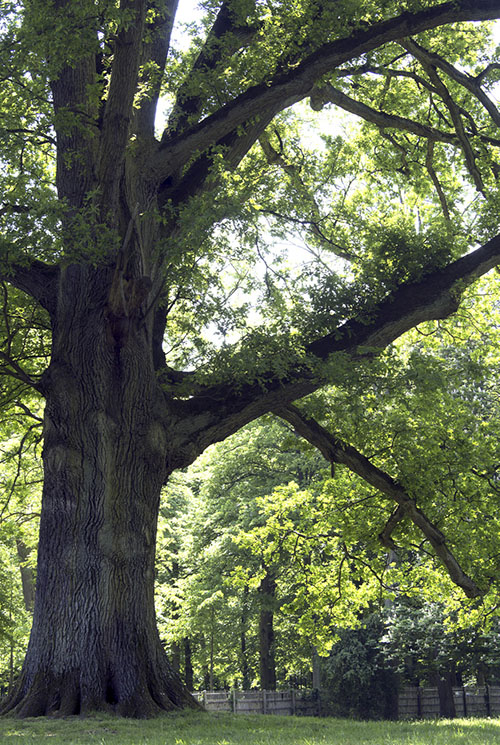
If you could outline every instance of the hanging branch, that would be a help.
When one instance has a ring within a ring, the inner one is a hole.
[[[328,461],[344,465],[380,491],[388,496],[398,504],[398,509],[382,532],[383,539],[387,540],[396,523],[406,516],[421,530],[446,568],[449,575],[453,582],[463,589],[468,598],[480,597],[485,592],[462,569],[457,559],[447,545],[443,534],[416,504],[415,499],[409,495],[403,487],[389,475],[374,465],[356,449],[333,435],[311,418],[304,416],[298,408],[292,405],[287,405],[275,410],[276,414],[290,423],[298,433],[319,449]]]

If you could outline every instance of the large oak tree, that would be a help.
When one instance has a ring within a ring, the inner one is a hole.
[[[292,407],[291,402],[335,380],[336,370],[371,357],[416,324],[454,313],[466,286],[500,263],[500,238],[494,231],[499,113],[489,93],[499,64],[475,48],[487,38],[477,23],[500,17],[500,2],[493,0],[395,3],[231,0],[206,3],[205,19],[184,56],[169,48],[177,0],[65,0],[13,2],[2,2],[1,44],[4,102],[1,114],[1,276],[5,287],[1,357],[5,396],[18,400],[29,387],[45,399],[43,464],[44,480],[33,629],[21,677],[4,709],[22,716],[78,713],[109,707],[129,716],[144,716],[192,702],[167,661],[156,630],[153,599],[155,538],[160,492],[172,471],[190,464],[208,445],[223,439],[266,412],[278,411],[332,459],[349,464],[386,492],[419,525],[466,594],[477,595],[482,589],[461,571],[441,535],[399,485]],[[341,150],[341,140],[330,137],[319,157],[301,147],[288,110],[307,97],[315,111],[344,109],[368,123],[354,149]],[[284,233],[293,226],[304,234],[318,270],[288,283],[261,246],[265,218],[268,231]],[[234,269],[241,257],[251,263],[250,245],[263,268],[262,319],[271,308],[274,324],[243,323],[245,305],[229,302],[244,290],[245,276]],[[411,190],[415,214],[405,228],[393,228]],[[41,370],[46,334],[51,336],[50,362]],[[159,105],[169,111],[163,132],[157,131]],[[232,332],[222,345],[212,341],[221,328]],[[238,275],[232,288],[221,277],[225,269]],[[475,193],[474,220],[463,217]]]

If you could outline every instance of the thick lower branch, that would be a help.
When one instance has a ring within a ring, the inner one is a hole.
[[[57,281],[59,273],[58,267],[50,265],[38,260],[31,260],[28,265],[12,263],[8,265],[7,270],[3,271],[0,267],[0,278],[29,295],[39,302],[51,315],[55,312],[56,307],[57,289]]]
[[[320,450],[327,460],[347,466],[352,471],[395,501],[416,526],[421,530],[446,568],[452,581],[463,589],[466,595],[471,598],[481,596],[483,592],[474,581],[464,572],[455,556],[446,544],[445,536],[417,506],[414,499],[393,478],[373,464],[353,447],[335,437],[314,420],[305,416],[294,406],[288,405],[274,412],[293,425],[297,432]],[[398,519],[402,516],[399,512]]]
[[[370,313],[370,317],[360,320],[353,318],[306,346],[306,352],[313,358],[324,360],[337,351],[356,359],[376,354],[410,329],[425,321],[445,318],[457,311],[463,291],[478,278],[500,263],[500,234],[481,247],[441,269],[434,271],[417,282],[403,284],[378,304]],[[177,414],[185,420],[190,417],[194,426],[186,430],[186,444],[197,456],[205,447],[234,433],[245,424],[266,413],[314,391],[330,381],[312,372],[310,367],[297,361],[292,363],[287,374],[278,376],[271,370],[262,373],[259,380],[233,380],[217,385],[193,388],[190,400],[177,400],[174,405]],[[237,361],[239,351],[235,349],[234,356]]]

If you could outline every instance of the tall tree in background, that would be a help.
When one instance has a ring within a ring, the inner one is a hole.
[[[153,600],[154,552],[160,490],[173,470],[190,464],[209,444],[224,439],[250,421],[318,389],[364,357],[381,350],[414,325],[455,312],[465,287],[500,262],[500,236],[495,235],[498,112],[487,92],[498,67],[496,57],[486,58],[487,32],[469,23],[500,17],[500,2],[489,0],[405,3],[341,2],[206,2],[206,18],[186,56],[168,53],[177,0],[66,0],[18,2],[2,1],[0,53],[3,71],[0,275],[4,283],[0,363],[7,400],[18,402],[29,387],[45,399],[43,464],[44,480],[33,629],[19,684],[3,709],[25,716],[84,712],[107,707],[131,716],[144,716],[192,702],[167,661],[156,631]],[[323,156],[305,150],[287,110],[308,96],[315,111],[333,103],[374,125],[351,144],[329,138]],[[308,234],[314,263],[287,281],[286,268],[274,265],[262,246],[263,215],[269,232],[284,236],[292,223]],[[258,327],[240,297],[249,289],[275,323]],[[154,123],[162,94],[169,105],[168,123],[157,137]],[[399,494],[410,516],[427,536],[433,526]],[[457,569],[453,576],[471,597],[483,589]],[[305,431],[315,426],[287,408],[287,418]],[[261,262],[262,287],[251,279],[252,262]],[[465,209],[475,190],[479,196],[472,213]],[[210,341],[218,334],[232,333],[222,345]],[[433,532],[432,545],[437,548],[445,538]],[[50,337],[50,363],[44,363]]]

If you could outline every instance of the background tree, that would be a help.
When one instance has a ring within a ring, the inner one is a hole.
[[[245,545],[244,535],[265,521],[258,498],[273,491],[280,483],[294,480],[306,483],[320,479],[319,467],[325,465],[322,457],[278,421],[270,420],[249,425],[226,441],[211,448],[183,476],[192,491],[189,509],[184,513],[182,549],[174,555],[177,561],[180,555],[184,570],[177,584],[173,600],[179,604],[178,611],[167,601],[160,610],[169,621],[160,631],[180,644],[185,635],[189,636],[197,686],[209,687],[233,684],[247,689],[256,685],[268,689],[276,686],[277,665],[280,682],[295,672],[295,661],[300,648],[290,622],[284,629],[279,608],[288,589],[281,576],[287,568],[279,550],[264,556],[264,551],[254,552]],[[173,593],[171,585],[164,586],[159,575],[159,593],[167,599]],[[176,480],[167,488],[166,499],[170,504],[170,495]],[[163,544],[160,536],[160,551]]]
[[[154,618],[154,554],[160,490],[172,472],[191,463],[206,447],[229,436],[251,421],[329,383],[418,324],[457,311],[463,289],[500,262],[500,239],[496,236],[497,112],[488,93],[499,66],[485,27],[467,23],[497,18],[500,6],[492,0],[397,5],[297,3],[210,2],[190,50],[182,57],[169,48],[176,0],[91,0],[3,2],[0,54],[5,76],[1,143],[1,276],[6,285],[3,323],[10,328],[20,306],[32,308],[33,323],[6,338],[2,372],[45,399],[43,460],[44,476],[33,627],[22,674],[4,709],[21,715],[68,714],[110,707],[123,714],[143,716],[192,702],[164,655]],[[290,107],[308,97],[314,110],[334,104],[368,121],[348,143],[328,137],[322,153],[305,146],[303,131]],[[293,225],[308,233],[312,264],[287,271],[263,247],[264,225],[269,235],[286,236]],[[442,548],[440,532],[430,542],[454,578],[471,597],[483,593],[488,583],[468,577]],[[169,99],[168,120],[162,132],[155,132],[156,109],[162,93]],[[400,495],[410,520],[430,532],[428,517]],[[260,313],[252,318],[248,306],[255,297]]]

